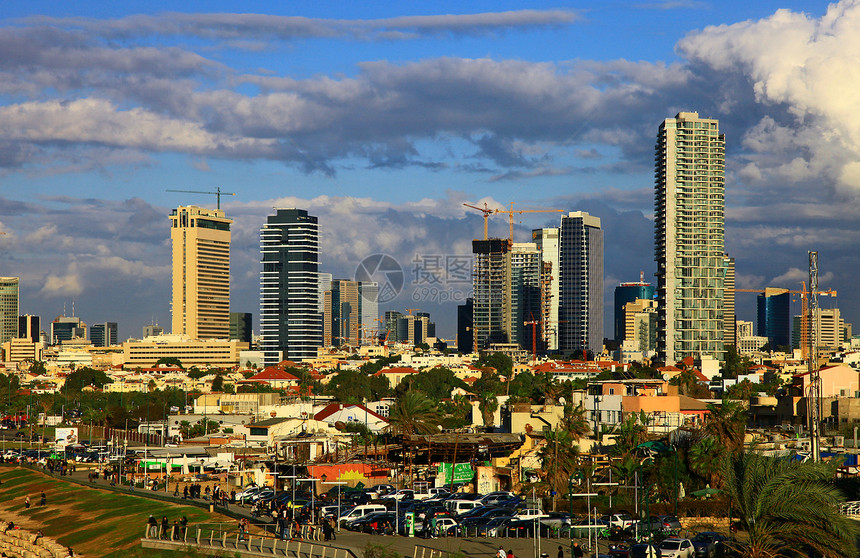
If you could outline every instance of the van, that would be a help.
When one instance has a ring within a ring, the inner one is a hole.
[[[452,499],[444,502],[446,508],[452,513],[459,516],[475,508],[483,506],[480,502],[471,500],[464,500]]]
[[[384,505],[376,504],[366,504],[357,506],[340,516],[339,521],[339,525],[344,525],[349,522],[362,517],[371,513],[388,511]]]

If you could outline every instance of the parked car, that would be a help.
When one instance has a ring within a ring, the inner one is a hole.
[[[570,525],[569,535],[575,538],[585,538],[589,537],[589,532],[595,535],[604,531],[609,531],[609,524],[599,519],[582,518],[582,519]]]
[[[722,556],[724,552],[724,541],[728,538],[721,534],[714,532],[701,532],[691,539],[693,544],[697,558],[712,558]]]
[[[476,526],[476,536],[496,537],[507,536],[509,526],[512,522],[513,518],[506,516],[502,516],[492,518],[485,522]]]
[[[539,520],[549,516],[541,510],[536,508],[526,508],[524,509],[517,510],[513,517],[517,519],[526,520]]]
[[[607,522],[611,527],[615,527],[619,529],[626,530],[632,527],[636,521],[628,512],[619,512],[612,514],[606,515],[600,518]]]
[[[661,558],[695,558],[695,550],[692,542],[688,539],[674,538],[675,537],[666,539],[660,543],[659,548]]]
[[[511,510],[500,508],[492,508],[480,515],[467,517],[463,518],[460,523],[464,528],[469,527],[476,527],[481,524],[490,519],[498,517],[512,517]]]
[[[539,522],[546,527],[553,529],[560,529],[564,526],[569,526],[571,523],[571,515],[566,512],[549,512],[546,517],[540,519]]]
[[[459,526],[456,520],[448,516],[443,516],[441,517],[437,517],[430,521],[425,521],[423,524],[427,526],[421,530],[420,535],[426,538],[444,536],[456,536],[459,531]]]
[[[673,515],[661,515],[657,518],[662,522],[664,531],[679,532],[682,528],[681,524],[677,517]]]
[[[393,493],[383,495],[380,499],[390,499],[403,501],[415,499],[415,492],[411,489],[400,489]]]

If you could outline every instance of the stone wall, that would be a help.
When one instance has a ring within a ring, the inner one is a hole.
[[[0,550],[8,556],[16,558],[65,558],[69,556],[68,549],[55,541],[42,537],[38,537],[36,533],[22,529],[9,529],[4,533],[0,530]]]

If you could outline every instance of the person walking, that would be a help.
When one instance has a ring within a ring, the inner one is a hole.
[[[573,558],[583,558],[584,554],[584,553],[578,542],[574,542],[571,552]]]
[[[29,495],[28,494],[25,498],[24,505],[25,503],[25,509],[29,509],[29,508],[31,504]]]
[[[156,520],[153,515],[150,515],[148,521],[148,538],[158,538],[158,524]]]
[[[564,558],[564,551],[562,546],[560,544],[558,547],[558,551],[557,558]]]
[[[38,505],[42,506],[46,505],[46,495],[44,491],[42,491],[40,495],[40,504]]]
[[[503,546],[500,545],[498,550],[496,554],[496,558],[507,558],[507,554],[503,547]]]
[[[508,549],[507,554],[507,558],[516,558],[512,549]]]
[[[161,538],[164,539],[168,538],[169,534],[169,528],[170,526],[168,518],[164,515],[161,524]]]

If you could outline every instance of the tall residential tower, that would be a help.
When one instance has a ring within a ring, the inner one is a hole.
[[[230,265],[231,219],[226,218],[224,211],[201,208],[196,206],[180,206],[170,214],[171,227],[173,278],[172,299],[172,333],[185,335],[193,339],[229,339]]]
[[[600,219],[585,212],[568,212],[561,219],[559,241],[560,286],[559,291],[559,348],[563,353],[590,351],[596,356],[603,349],[603,259],[604,245]]]
[[[658,319],[659,323],[658,354],[666,364],[673,364],[688,356],[710,355],[722,360],[724,353],[724,282],[725,278],[724,249],[725,137],[719,133],[718,120],[702,118],[695,112],[682,112],[660,124],[655,152],[655,257],[657,264]]]

